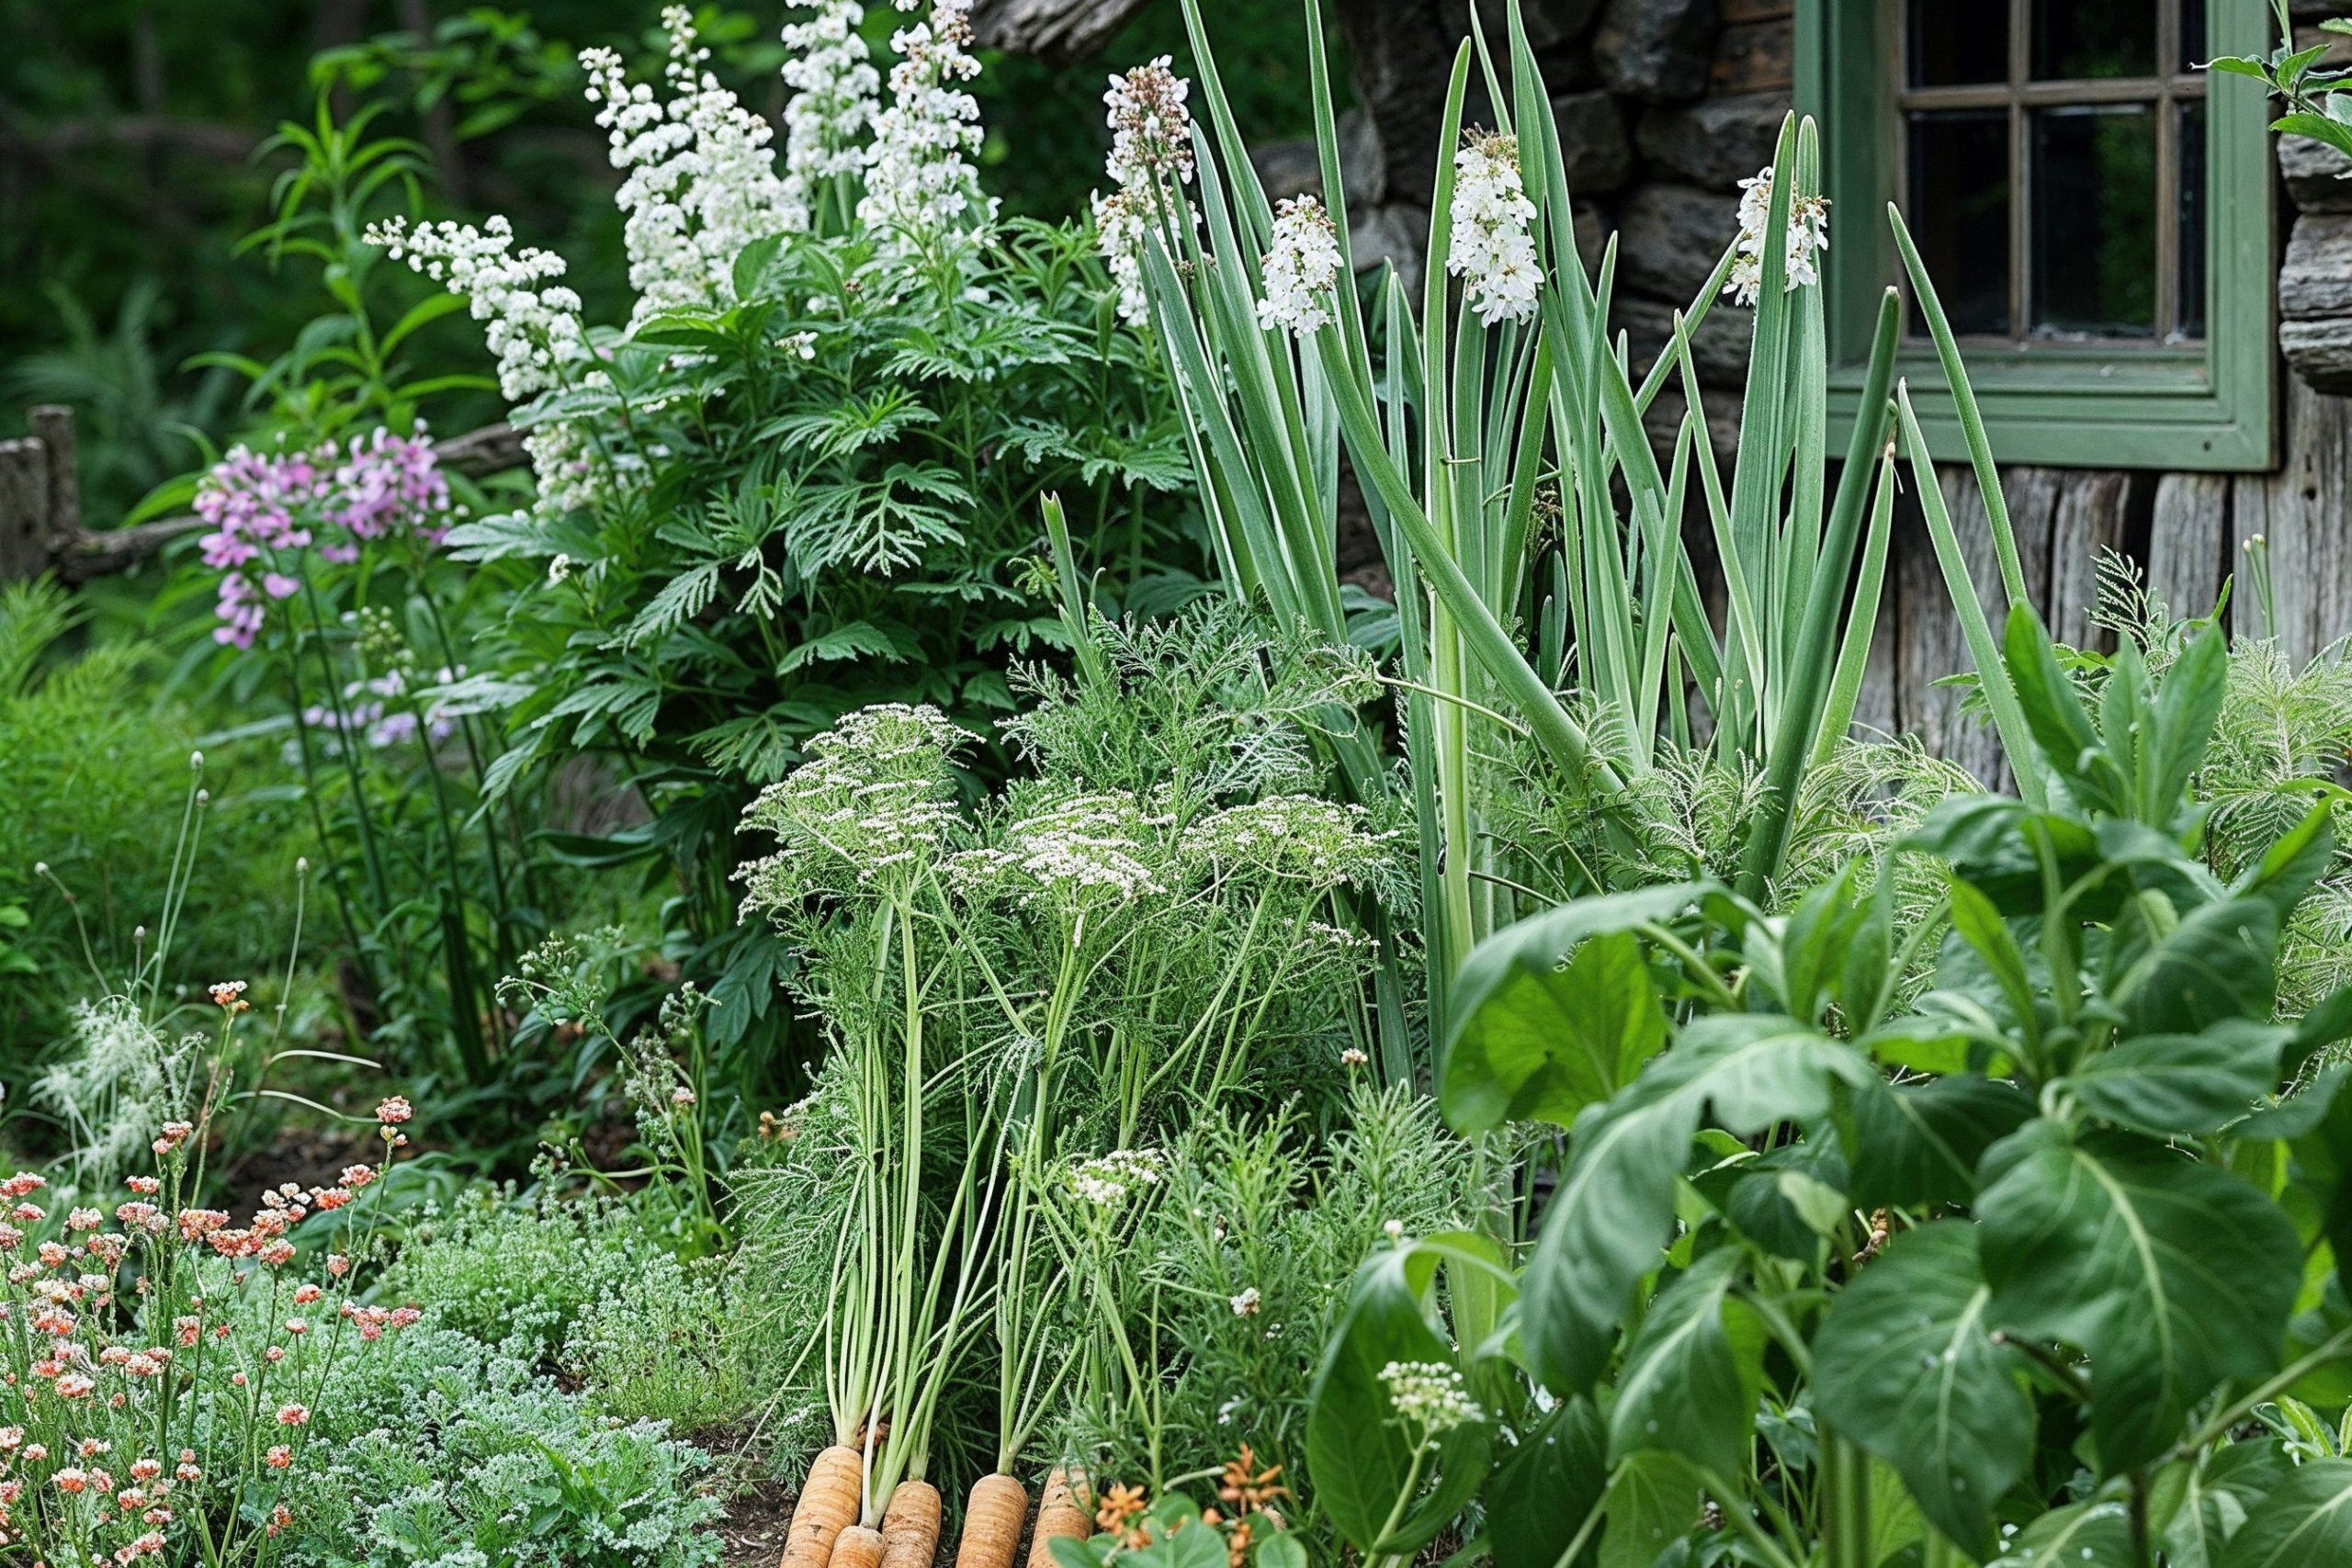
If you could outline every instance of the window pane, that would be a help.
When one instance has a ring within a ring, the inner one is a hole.
[[[2037,333],[2132,335],[2153,333],[2154,324],[2155,173],[2153,116],[2146,105],[2054,107],[2032,116],[2032,318]]]
[[[2010,201],[2007,111],[1994,109],[1915,113],[1909,117],[1909,221],[1929,276],[1957,333],[2006,335],[2010,333],[2008,265]]]
[[[2181,0],[2181,31],[2179,69],[2185,71],[2208,62],[2205,0]]]
[[[2146,76],[2155,73],[2156,6],[2154,0],[2034,0],[2033,77],[2042,80]]]
[[[2203,102],[2192,102],[2180,106],[2178,137],[2180,175],[2178,214],[2179,287],[2177,309],[2177,336],[2200,340],[2206,333],[2207,264],[2206,117]]]
[[[1909,0],[1906,30],[1909,81],[1914,87],[2004,83],[2008,79],[2008,27],[2003,22],[1986,22],[1982,0]]]

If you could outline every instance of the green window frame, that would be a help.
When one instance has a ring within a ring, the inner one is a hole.
[[[2098,342],[1962,346],[1996,458],[2003,463],[2171,470],[2253,471],[2274,468],[2277,389],[2274,182],[2267,99],[2260,83],[2226,73],[2210,73],[2206,87],[2206,334],[2202,344]],[[1901,0],[1795,0],[1797,106],[1821,123],[1825,192],[1831,199],[1833,241],[1824,270],[1833,437],[1842,443],[1854,417],[1867,348],[1883,288],[1905,276],[1884,213],[1897,193],[1901,127],[1895,116]],[[1940,460],[1968,457],[1941,371],[1925,338],[1906,338],[1897,373],[1905,376],[1932,452]],[[2214,54],[2267,54],[2273,15],[2267,0],[2208,0],[2208,46]],[[2005,16],[1996,0],[1984,9]]]

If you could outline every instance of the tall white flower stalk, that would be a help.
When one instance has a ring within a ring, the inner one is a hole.
[[[994,203],[980,192],[974,159],[983,141],[978,101],[961,85],[978,75],[980,65],[970,51],[969,0],[934,0],[925,19],[893,34],[892,47],[902,58],[890,73],[891,103],[875,117],[873,140],[865,153],[865,194],[856,211],[861,221],[884,231],[898,247],[920,246],[934,239],[984,229],[994,218]],[[896,0],[899,10],[912,11],[920,0]]]
[[[1263,294],[1256,308],[1261,329],[1283,328],[1300,339],[1308,338],[1335,320],[1332,298],[1338,285],[1342,260],[1335,224],[1315,196],[1306,195],[1282,202],[1272,227],[1272,241],[1263,263]]]
[[[700,44],[688,9],[672,6],[662,16],[669,39],[665,100],[649,84],[629,84],[621,58],[611,50],[591,49],[580,57],[589,77],[586,96],[601,106],[595,119],[608,133],[611,163],[627,175],[615,201],[626,215],[625,243],[637,299],[631,325],[670,310],[732,302],[732,264],[747,244],[797,226],[775,166],[772,126],[744,107],[705,67],[710,51]]]
[[[1515,136],[1476,130],[1467,135],[1456,163],[1454,186],[1449,208],[1451,232],[1447,270],[1464,280],[1465,301],[1489,328],[1506,321],[1524,322],[1534,319],[1543,271],[1531,228],[1539,212],[1524,192]]]
[[[866,137],[879,107],[880,78],[861,31],[866,11],[859,0],[815,0],[809,18],[786,24],[781,37],[788,54],[781,76],[794,95],[786,107],[786,147],[783,197],[789,226],[797,231],[818,227],[822,201],[864,169]]]
[[[1773,169],[1768,165],[1756,175],[1739,182],[1742,195],[1738,209],[1739,230],[1735,247],[1736,254],[1724,291],[1740,306],[1755,307],[1762,288],[1762,261],[1773,195]],[[1817,257],[1828,248],[1828,197],[1798,190],[1791,198],[1785,246],[1785,288],[1790,291],[1819,282]]]
[[[1195,174],[1188,83],[1171,71],[1171,57],[1164,55],[1111,79],[1104,98],[1114,141],[1105,168],[1117,188],[1109,195],[1094,194],[1092,207],[1100,251],[1120,291],[1119,312],[1123,319],[1139,323],[1148,318],[1148,301],[1143,280],[1143,245],[1149,240],[1176,252],[1179,221],[1190,228],[1197,225],[1197,213],[1183,192]]]

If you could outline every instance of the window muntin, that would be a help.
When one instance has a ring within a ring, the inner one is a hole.
[[[1906,0],[1901,7],[1901,82],[1894,106],[1904,142],[1898,197],[1960,334],[2012,344],[2091,341],[2193,344],[2204,332],[2205,229],[2176,216],[2203,210],[2202,99],[2203,7],[2196,0]]]

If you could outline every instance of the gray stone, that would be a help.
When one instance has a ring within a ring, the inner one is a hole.
[[[1710,277],[1718,260],[1736,231],[1737,199],[1682,186],[1659,184],[1638,186],[1623,203],[1619,213],[1619,289],[1685,307]]]
[[[1558,130],[1567,187],[1574,194],[1603,194],[1622,188],[1633,168],[1633,152],[1617,98],[1604,90],[1566,95],[1553,99],[1552,107]]]
[[[1642,154],[1668,174],[1705,189],[1726,191],[1770,164],[1790,103],[1782,94],[1764,93],[1709,98],[1685,106],[1650,106],[1642,113],[1635,137]]]
[[[1322,200],[1324,182],[1317,145],[1312,137],[1262,143],[1250,149],[1250,158],[1269,199],[1276,204],[1308,193]]]
[[[2352,213],[2352,159],[2323,143],[2300,136],[2284,136],[2277,143],[2278,164],[2290,198],[2300,210],[2309,213]]]
[[[1753,332],[1753,312],[1722,300],[1713,305],[1690,341],[1692,363],[1702,387],[1741,388],[1745,384]],[[1645,377],[1662,354],[1672,334],[1675,306],[1621,293],[1612,300],[1611,329],[1627,334],[1634,376]],[[1710,398],[1710,408],[1720,402],[1727,406],[1736,400]],[[1679,371],[1676,371],[1675,385],[1679,386]]]
[[[1091,57],[1121,30],[1150,0],[978,0],[971,18],[978,41],[986,46],[1069,62]]]
[[[1595,58],[1605,84],[1618,92],[1657,102],[1695,98],[1704,94],[1716,31],[1715,0],[1609,0],[1594,41]]]
[[[2306,214],[2295,222],[2278,280],[2280,350],[2298,376],[2313,389],[2329,392],[2352,391],[2352,214]]]
[[[1573,42],[1585,32],[1600,8],[1600,0],[1525,0],[1521,13],[1530,47],[1540,51]],[[1507,38],[1509,0],[1478,0],[1479,12],[1491,43],[1498,45]]]
[[[1376,208],[1351,210],[1350,249],[1358,272],[1370,272],[1385,262],[1392,263],[1409,297],[1418,299],[1426,258],[1429,216],[1427,209],[1403,203],[1392,203]]]
[[[2299,217],[2292,230],[2278,279],[2278,303],[2282,317],[2290,321],[2352,314],[2352,214],[2319,214]]]
[[[1250,149],[1250,160],[1271,200],[1276,202],[1310,194],[1328,203],[1318,150],[1312,136],[1263,143]],[[1351,108],[1341,115],[1339,129],[1341,173],[1350,207],[1378,207],[1385,197],[1385,159],[1369,118]]]

